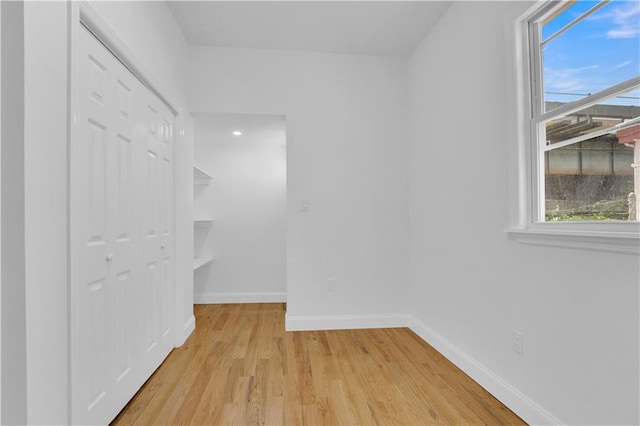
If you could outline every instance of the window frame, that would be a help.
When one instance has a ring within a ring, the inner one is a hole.
[[[540,141],[545,132],[544,123],[551,118],[585,108],[604,99],[628,90],[640,84],[640,77],[636,77],[579,100],[568,103],[552,111],[544,112],[540,29],[542,21],[564,6],[567,2],[552,0],[536,4],[514,20],[509,18],[505,39],[507,46],[508,87],[507,117],[510,128],[507,133],[510,141],[517,140],[516,144],[510,144],[509,166],[510,188],[510,222],[507,232],[510,238],[522,243],[558,247],[565,247],[636,255],[640,255],[640,222],[611,221],[555,222],[544,221],[543,193],[545,180],[544,165],[545,144]]]

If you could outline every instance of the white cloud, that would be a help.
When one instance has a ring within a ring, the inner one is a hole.
[[[616,65],[612,68],[611,67],[610,71],[613,71],[624,67],[632,63],[630,62],[632,61],[628,60]]]
[[[621,28],[619,29],[612,29],[607,32],[607,39],[622,39],[633,38],[640,34],[640,28]]]
[[[571,92],[583,90],[589,86],[589,78],[583,75],[584,71],[600,68],[598,65],[590,65],[585,67],[573,68],[555,69],[545,68],[545,89],[548,90],[564,92]]]
[[[579,68],[551,69],[545,67],[544,74],[544,92],[555,92],[565,94],[590,94],[595,93],[619,83],[617,75],[612,69],[595,66],[590,66]],[[621,68],[632,63],[631,61],[626,61],[615,66]],[[637,87],[634,92],[637,93]]]
[[[632,38],[637,37],[640,33],[640,2],[634,1],[636,2],[625,3],[625,5],[612,9],[611,13],[611,17],[613,21],[614,27],[607,32],[607,38],[611,39]]]

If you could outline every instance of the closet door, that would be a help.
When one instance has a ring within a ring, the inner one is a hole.
[[[94,36],[81,26],[78,43],[78,86],[77,131],[72,139],[70,156],[71,268],[71,322],[72,420],[74,424],[105,424],[112,420],[171,350],[172,274],[172,180],[170,140],[154,149],[158,156],[157,164],[149,164],[148,157],[150,138],[147,105],[158,101]],[[157,216],[151,222],[158,241],[153,268],[149,266],[149,215]],[[149,324],[153,324],[155,344],[150,350]],[[161,116],[171,126],[173,116]],[[164,114],[166,110],[156,104],[156,109]]]
[[[146,130],[144,140],[144,156],[142,198],[143,206],[141,210],[143,216],[142,249],[142,268],[145,274],[144,291],[147,298],[144,308],[145,316],[144,325],[145,355],[149,360],[148,365],[159,365],[173,347],[171,336],[173,280],[173,200],[172,157],[173,117],[169,110],[154,96],[150,94],[145,99]]]

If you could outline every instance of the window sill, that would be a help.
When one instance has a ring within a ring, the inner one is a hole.
[[[511,228],[506,230],[509,238],[522,244],[577,249],[633,255],[640,255],[640,224],[633,223],[617,224],[607,230],[600,229],[594,230],[586,230],[592,224],[571,224],[542,223],[534,224],[527,228]],[[622,229],[610,230],[617,227]],[[597,228],[605,228],[601,226]]]

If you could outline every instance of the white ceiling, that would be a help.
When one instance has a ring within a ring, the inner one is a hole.
[[[214,1],[169,1],[169,6],[189,43],[195,45],[226,47],[294,50],[333,53],[408,57],[446,10],[452,2],[430,1]]]

